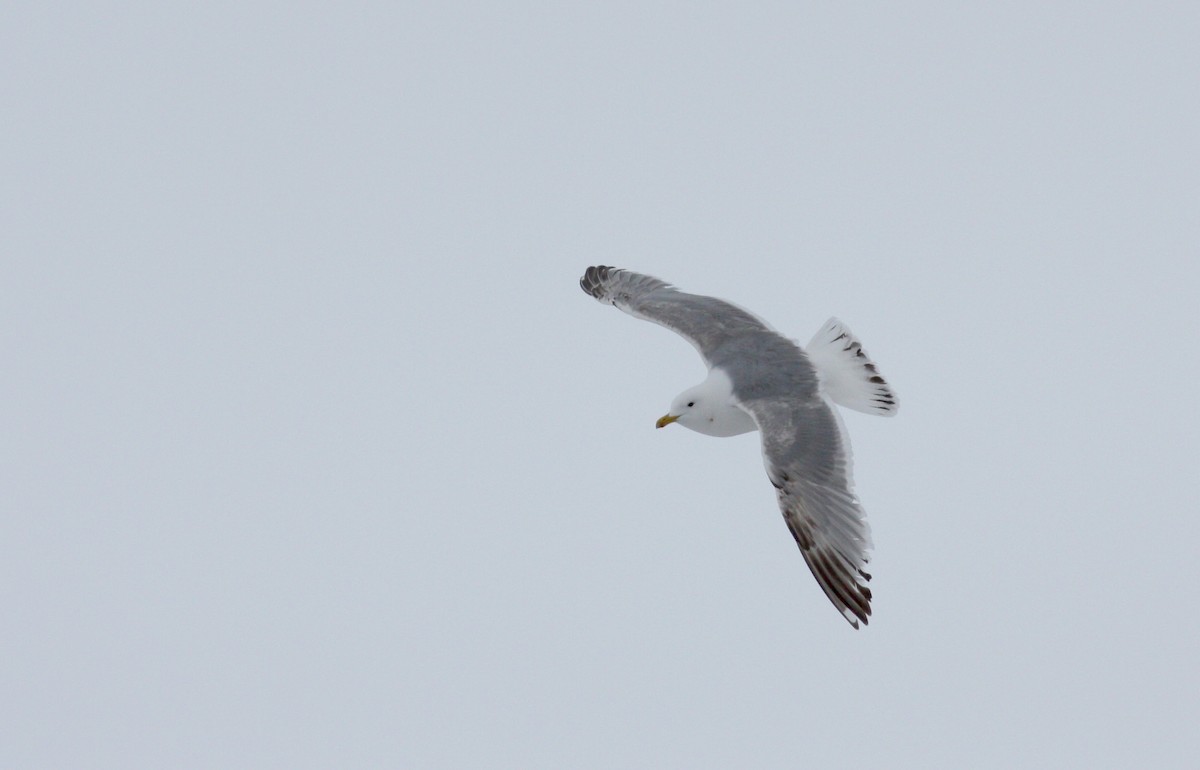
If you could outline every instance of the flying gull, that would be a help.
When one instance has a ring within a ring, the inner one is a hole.
[[[764,463],[786,522],[810,570],[831,602],[854,628],[867,623],[871,612],[870,574],[865,571],[872,545],[866,517],[853,490],[850,443],[836,405],[871,414],[891,417],[898,409],[892,390],[847,327],[832,317],[803,349],[742,308],[716,298],[685,293],[657,278],[607,266],[589,266],[579,283],[586,293],[635,317],[657,323],[680,334],[695,347],[709,368],[707,379],[675,397],[668,413],[656,422],[659,429],[673,422],[700,433],[721,437],[759,430]]]

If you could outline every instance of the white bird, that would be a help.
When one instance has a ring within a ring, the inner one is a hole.
[[[716,298],[685,293],[656,278],[607,266],[594,266],[587,268],[579,283],[586,293],[631,315],[666,327],[685,337],[699,352],[709,369],[707,379],[677,396],[656,427],[675,423],[704,434],[722,437],[760,430],[765,467],[786,522],[810,570],[831,602],[854,628],[867,623],[871,612],[870,574],[865,571],[872,545],[866,517],[853,490],[850,443],[836,405],[887,417],[897,412],[897,398],[853,334],[835,318],[827,321],[804,349],[743,309]]]

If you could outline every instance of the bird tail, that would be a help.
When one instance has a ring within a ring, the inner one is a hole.
[[[897,400],[890,387],[849,329],[836,318],[831,318],[814,336],[804,350],[820,376],[823,392],[836,403],[844,407],[869,414],[892,417],[898,410]]]

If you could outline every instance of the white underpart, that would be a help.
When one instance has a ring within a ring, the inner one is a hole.
[[[670,414],[678,417],[678,424],[703,434],[719,437],[727,437],[757,430],[757,426],[751,416],[737,404],[733,396],[731,380],[725,372],[714,366],[704,382],[680,394],[672,403]]]

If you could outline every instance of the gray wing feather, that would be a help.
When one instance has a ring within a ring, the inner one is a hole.
[[[752,314],[724,300],[682,292],[665,282],[653,277],[608,266],[588,267],[580,281],[581,289],[599,301],[612,305],[633,316],[659,324],[676,332],[688,340],[708,363],[712,363],[711,354],[730,339],[755,331],[769,331],[770,327]]]
[[[852,490],[849,448],[831,406],[822,398],[777,397],[751,400],[740,404],[754,417],[761,433],[765,467],[777,494],[780,508],[809,568],[831,602],[855,628],[869,621],[871,595],[866,568],[872,543],[864,512]]]

